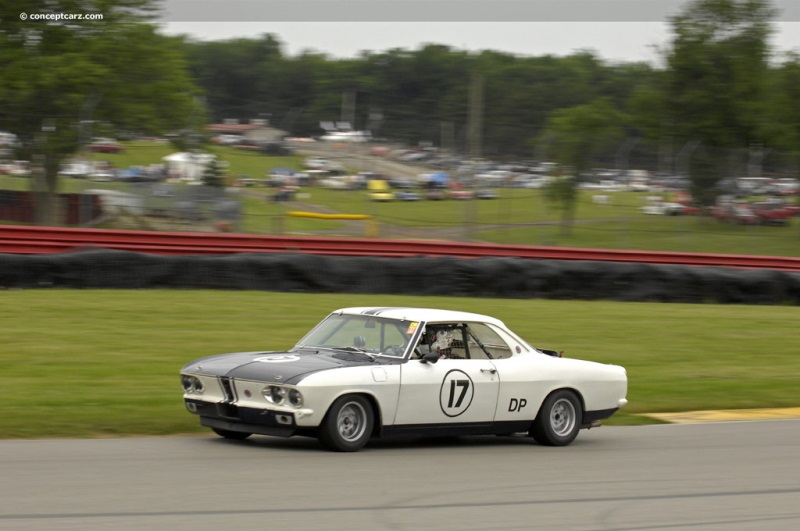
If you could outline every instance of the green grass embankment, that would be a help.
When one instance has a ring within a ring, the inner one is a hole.
[[[628,369],[630,405],[607,424],[630,424],[651,422],[637,413],[796,406],[800,377],[797,360],[797,308],[776,306],[702,305],[489,299],[213,291],[31,290],[3,292],[5,338],[0,350],[4,396],[0,418],[0,438],[96,437],[134,435],[160,435],[206,431],[184,410],[177,371],[189,360],[216,353],[289,348],[328,312],[338,307],[366,305],[413,305],[467,310],[497,316],[535,346],[565,350],[565,356],[623,365]]]

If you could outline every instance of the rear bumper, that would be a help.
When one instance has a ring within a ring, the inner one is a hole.
[[[620,409],[618,408],[611,408],[611,409],[588,411],[584,412],[583,418],[582,427],[590,427],[602,420],[610,417]]]

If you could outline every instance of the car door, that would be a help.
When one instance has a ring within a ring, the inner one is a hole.
[[[499,386],[499,378],[494,364],[489,360],[457,359],[441,359],[434,363],[427,363],[413,358],[401,366],[401,381],[398,407],[394,424],[399,425],[479,423],[492,423],[496,409]]]

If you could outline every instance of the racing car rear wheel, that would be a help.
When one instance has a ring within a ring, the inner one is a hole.
[[[540,444],[548,446],[565,446],[571,443],[577,436],[581,426],[583,413],[581,403],[573,392],[566,390],[560,390],[550,394],[544,402],[532,427],[530,434]]]
[[[331,450],[346,452],[352,452],[361,449],[371,437],[373,426],[373,413],[371,404],[366,398],[356,395],[342,396],[335,401],[329,410],[320,427],[319,438],[322,444],[327,448]]]
[[[243,440],[251,436],[252,434],[244,432],[239,432],[222,429],[216,428],[211,428],[216,434],[227,439],[238,440]]]

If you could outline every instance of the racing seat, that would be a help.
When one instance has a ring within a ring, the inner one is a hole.
[[[358,348],[364,348],[366,344],[366,338],[363,336],[355,336],[353,340],[353,345]]]

